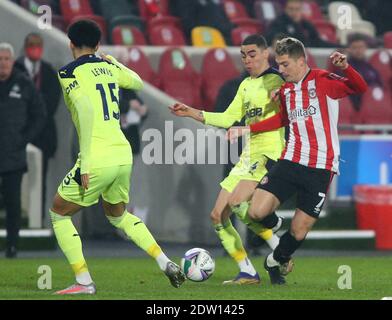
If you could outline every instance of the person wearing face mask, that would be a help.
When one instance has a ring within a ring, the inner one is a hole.
[[[0,43],[0,148],[2,155],[0,162],[0,179],[2,183],[2,187],[0,191],[2,193],[6,214],[6,228],[7,232],[6,243],[6,258],[15,258],[17,253],[18,237],[20,224],[21,210],[21,186],[23,174],[27,171],[26,148],[27,143],[33,141],[42,129],[46,118],[44,103],[41,98],[30,79],[22,72],[14,67],[14,48],[8,43]]]
[[[53,157],[57,148],[57,137],[56,126],[54,117],[58,107],[61,93],[61,90],[57,78],[56,72],[50,64],[42,59],[44,48],[43,38],[37,33],[30,33],[25,37],[24,46],[24,55],[18,58],[15,63],[15,67],[25,72],[34,83],[37,90],[42,96],[45,103],[47,116],[45,124],[41,132],[31,143],[42,151],[43,160],[42,173],[42,219],[44,220],[46,213],[45,203],[46,185],[46,180],[48,169],[48,165],[49,159]]]

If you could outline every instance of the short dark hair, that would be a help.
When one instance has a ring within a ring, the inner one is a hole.
[[[347,41],[347,46],[350,46],[353,42],[360,41],[364,41],[368,46],[368,40],[369,40],[368,36],[365,35],[360,33],[353,33],[349,35],[348,34]]]
[[[39,33],[35,32],[30,32],[32,33],[27,34],[24,40],[24,46],[26,47],[29,40],[34,37],[39,38],[42,42],[43,45],[43,39],[41,35]]]
[[[76,47],[80,48],[82,47],[95,48],[98,44],[101,38],[102,33],[97,23],[91,20],[79,20],[74,23],[68,28],[68,36],[71,41]]]
[[[267,49],[268,47],[268,45],[266,39],[261,35],[255,34],[253,34],[248,36],[242,41],[241,45],[250,45],[254,44],[258,47],[260,48]]]
[[[290,57],[296,59],[302,57],[306,58],[306,53],[305,48],[302,42],[299,40],[295,38],[291,37],[287,37],[277,41],[275,49],[276,55],[281,56],[286,54]]]

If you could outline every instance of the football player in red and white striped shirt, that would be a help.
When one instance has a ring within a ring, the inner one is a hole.
[[[281,113],[250,126],[250,132],[262,132],[271,130],[288,125],[289,133],[285,148],[279,161],[260,182],[253,196],[249,214],[250,218],[254,220],[262,220],[280,205],[296,193],[296,210],[289,230],[281,237],[279,246],[266,258],[264,266],[269,273],[272,284],[285,284],[284,276],[292,269],[291,256],[297,250],[316,221],[320,213],[326,197],[327,191],[334,174],[338,172],[339,156],[338,124],[339,100],[346,96],[365,92],[368,86],[363,79],[347,62],[347,56],[336,51],[330,57],[334,65],[343,70],[345,78],[324,70],[310,69],[306,61],[306,53],[302,42],[294,38],[285,38],[277,42],[276,49],[276,61],[279,65],[279,69],[286,81],[279,91]],[[232,128],[228,133],[229,139],[239,135],[238,131],[245,131]]]

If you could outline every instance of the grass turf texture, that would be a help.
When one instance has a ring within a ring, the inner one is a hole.
[[[222,286],[222,281],[227,280],[238,272],[235,263],[229,258],[216,258],[216,271],[211,278],[205,282],[199,283],[188,281],[179,289],[171,287],[168,280],[158,268],[154,261],[148,258],[98,259],[89,259],[88,263],[99,293],[94,296],[59,297],[52,294],[54,291],[62,289],[73,283],[74,279],[70,268],[63,259],[18,259],[12,260],[0,259],[0,299],[86,299],[90,300],[101,299],[164,300],[206,300],[210,299],[217,300],[225,299],[246,300],[281,299],[287,300],[294,299],[372,299],[378,300],[385,296],[392,296],[392,284],[390,270],[392,262],[392,257],[363,257],[359,258],[341,257],[327,257],[319,258],[299,257],[295,259],[294,272],[287,277],[288,284],[284,286],[271,286],[268,276],[261,267],[262,257],[253,257],[253,261],[262,277],[262,285],[234,286]],[[39,265],[49,265],[52,270],[52,290],[39,290],[36,283],[41,275],[37,272]],[[342,290],[338,288],[338,278],[343,275],[337,272],[340,265],[347,265],[351,267],[352,273],[352,289]]]

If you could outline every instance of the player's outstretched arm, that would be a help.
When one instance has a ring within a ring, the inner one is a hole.
[[[197,121],[204,123],[205,119],[202,111],[191,107],[186,105],[182,103],[176,103],[172,106],[169,106],[169,111],[170,109],[171,113],[179,117],[188,117],[192,118]]]
[[[344,73],[346,78],[341,78],[331,79],[331,83],[327,84],[327,87],[330,92],[329,93],[335,98],[342,98],[350,94],[359,94],[364,93],[367,89],[367,83],[359,73],[351,66],[349,64],[347,60],[347,56],[339,52],[333,52],[330,57],[332,64],[338,68],[342,69]]]

